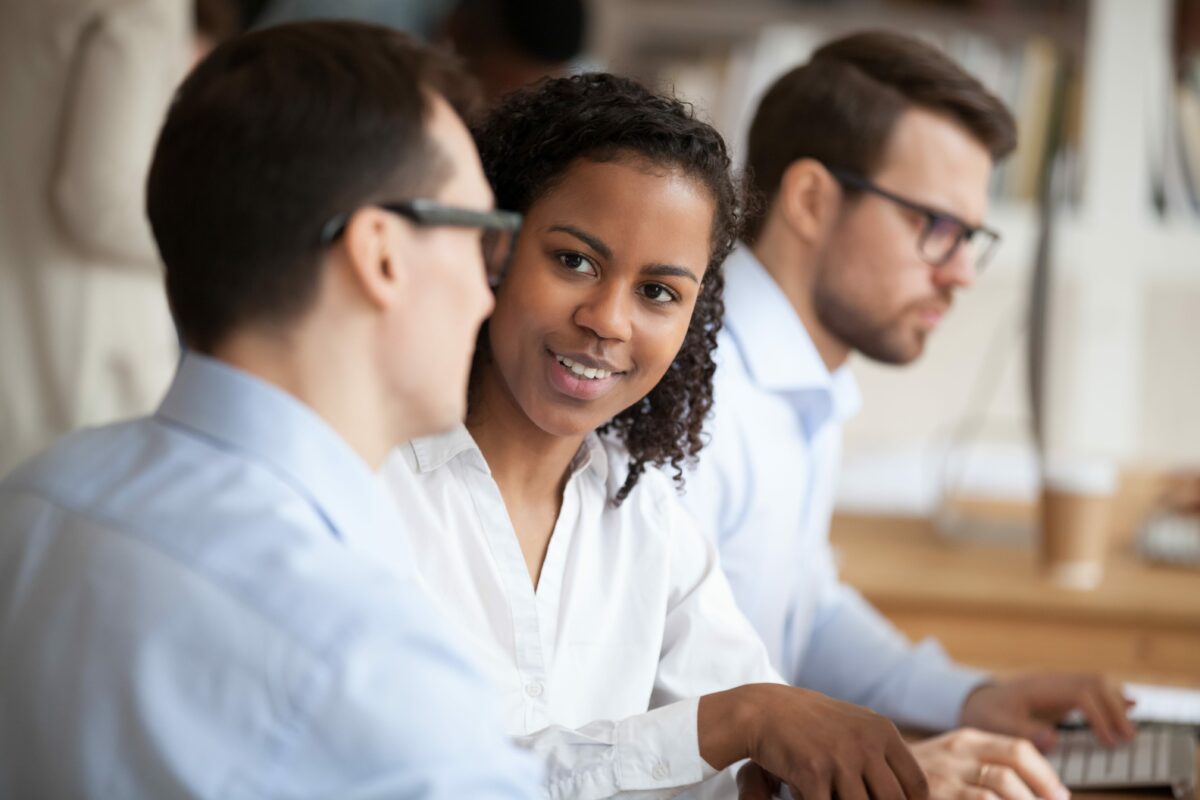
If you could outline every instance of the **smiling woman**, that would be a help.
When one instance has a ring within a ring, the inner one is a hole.
[[[676,492],[680,466],[700,449],[702,425],[712,403],[713,353],[722,310],[720,265],[736,236],[739,215],[724,142],[685,105],[608,74],[548,81],[509,98],[475,134],[498,205],[523,213],[524,221],[490,321],[477,346],[466,425],[451,434],[417,440],[393,453],[384,477],[415,527],[439,532],[413,542],[414,559],[425,581],[466,633],[508,708],[508,730],[544,758],[549,797],[601,798],[629,791],[679,790],[749,756],[785,774],[811,797],[824,793],[790,765],[818,763],[822,774],[853,773],[868,762],[907,787],[915,766],[889,722],[779,683],[762,643],[737,608],[714,551],[683,510]],[[824,768],[841,732],[848,732],[852,763]],[[673,480],[651,465],[676,469]]]

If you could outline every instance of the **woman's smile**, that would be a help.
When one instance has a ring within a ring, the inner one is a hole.
[[[551,386],[559,392],[575,400],[588,401],[596,399],[608,393],[625,375],[626,371],[618,370],[610,363],[577,354],[572,357],[547,349],[547,372]]]

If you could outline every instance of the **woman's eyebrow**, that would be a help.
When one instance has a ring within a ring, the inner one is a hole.
[[[671,276],[681,277],[689,279],[698,285],[700,284],[700,279],[692,270],[685,267],[668,264],[651,264],[644,268],[642,272],[646,275],[662,277]]]
[[[604,258],[611,260],[612,256],[612,250],[601,239],[573,225],[567,224],[555,224],[546,229],[550,232],[561,232],[566,233],[578,239]]]
[[[549,226],[546,230],[550,232],[562,232],[577,238],[602,257],[611,260],[612,256],[612,249],[598,237],[583,230],[574,225],[564,223]],[[649,265],[642,270],[643,274],[651,276],[662,277],[670,276],[687,278],[699,285],[701,280],[692,270],[678,265],[654,263]]]

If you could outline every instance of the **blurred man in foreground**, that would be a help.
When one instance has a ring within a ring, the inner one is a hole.
[[[452,426],[463,415],[469,362],[479,324],[492,306],[479,239],[486,229],[512,230],[517,217],[492,211],[492,197],[459,110],[464,109],[463,76],[440,56],[400,34],[354,23],[309,23],[250,34],[218,47],[181,87],[160,137],[148,181],[148,211],[164,262],[169,301],[187,350],[171,388],[153,416],[70,435],[0,484],[0,797],[532,798],[537,769],[507,741],[483,683],[409,570],[404,526],[374,474],[392,446]]]

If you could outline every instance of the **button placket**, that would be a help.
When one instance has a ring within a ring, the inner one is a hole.
[[[510,603],[513,629],[513,655],[522,695],[524,726],[528,731],[545,727],[548,721],[545,699],[546,662],[535,595],[517,537],[498,487],[480,453],[478,460],[470,471],[464,470],[461,476],[472,497],[488,546],[502,577]]]

